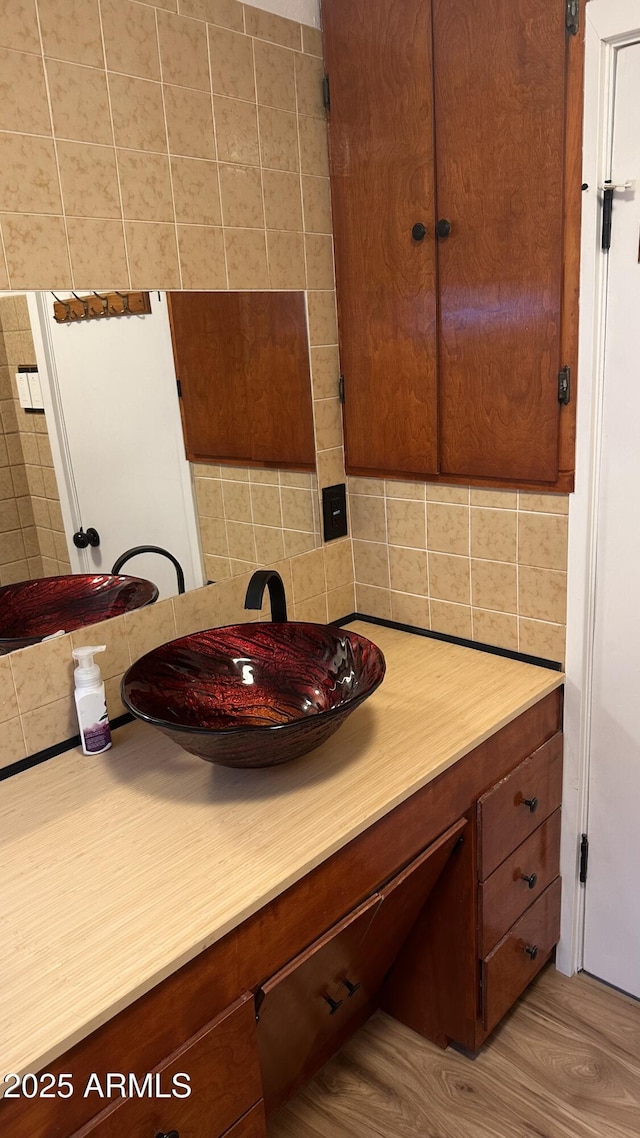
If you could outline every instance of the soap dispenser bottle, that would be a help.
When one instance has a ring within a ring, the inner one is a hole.
[[[92,755],[102,753],[111,747],[111,735],[106,704],[105,688],[98,665],[94,663],[94,654],[105,651],[106,645],[81,647],[72,650],[72,655],[77,662],[74,672],[75,690],[74,694],[83,752],[87,755]]]

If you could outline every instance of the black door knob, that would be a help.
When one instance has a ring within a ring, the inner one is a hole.
[[[524,948],[524,952],[532,959],[530,960],[535,960],[538,954],[538,946],[536,945],[531,946],[527,944]]]
[[[179,1132],[175,1130],[172,1130],[168,1132],[158,1132],[154,1138],[180,1138]]]
[[[349,979],[345,977],[342,981],[343,986],[347,989],[349,999],[353,996],[359,991],[361,986],[360,983],[353,984]]]
[[[73,538],[74,545],[80,549],[88,548],[86,546],[98,547],[100,543],[100,537],[98,532],[95,528],[89,527],[85,532],[82,527],[74,533]]]
[[[534,889],[537,882],[537,877],[536,873],[533,873],[529,875],[521,875],[521,879],[527,882],[529,889]]]
[[[423,240],[427,233],[427,228],[423,223],[419,222],[412,227],[412,236],[415,241],[419,242]]]
[[[529,808],[530,813],[535,813],[538,807],[538,799],[534,796],[535,797],[523,799],[523,804]]]
[[[437,237],[443,239],[448,238],[451,232],[452,228],[451,222],[446,219],[439,219],[436,225],[436,233]]]

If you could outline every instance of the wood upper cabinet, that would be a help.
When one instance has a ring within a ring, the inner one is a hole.
[[[566,0],[403,0],[323,0],[325,59],[330,82],[329,128],[341,355],[345,382],[345,438],[347,466],[351,473],[422,477],[479,484],[572,489],[573,402],[563,406],[558,399],[558,373],[567,365],[575,377],[580,196],[580,126],[572,104],[580,100],[582,42],[565,29]]]
[[[308,470],[316,469],[307,328],[304,293],[276,292],[181,292],[168,294],[171,330],[176,371],[181,390],[181,411],[186,453],[190,461],[236,463]]]

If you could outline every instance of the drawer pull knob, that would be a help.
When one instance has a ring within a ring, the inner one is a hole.
[[[412,236],[413,240],[417,242],[421,242],[425,237],[427,233],[427,227],[421,222],[417,222],[412,228]]]
[[[352,984],[347,978],[343,978],[342,983],[348,991],[348,998],[354,996],[361,986],[360,983]]]
[[[155,1138],[180,1138],[179,1132],[175,1130],[172,1130],[166,1133],[160,1132],[156,1134]]]
[[[523,804],[529,808],[530,813],[535,813],[538,807],[539,803],[537,797],[534,796],[533,798],[523,799]]]
[[[538,945],[526,945],[524,948],[525,953],[532,959],[530,960],[535,960],[538,954]]]
[[[536,887],[537,881],[537,873],[533,873],[529,875],[521,875],[521,879],[527,883],[530,890]]]
[[[335,1000],[330,996],[326,995],[322,997],[329,1006],[331,1015],[335,1014],[342,1005],[343,1001],[341,1000]]]

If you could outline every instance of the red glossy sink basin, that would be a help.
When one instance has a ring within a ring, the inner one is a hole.
[[[309,623],[287,622],[233,625],[204,631],[171,641],[138,659],[123,677],[121,694],[124,704],[135,716],[159,729],[186,750],[206,760],[228,766],[261,767],[287,762],[316,748],[338,729],[350,713],[378,687],[385,674],[383,653],[370,640],[342,628]]]
[[[60,630],[69,632],[150,604],[158,598],[158,589],[151,581],[136,577],[106,574],[72,574],[23,581],[0,588],[0,654],[37,643]]]

